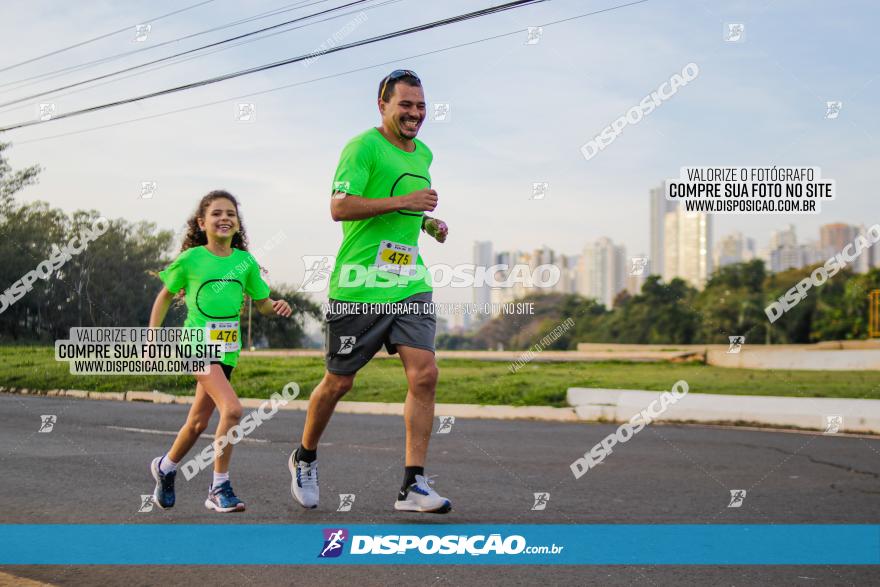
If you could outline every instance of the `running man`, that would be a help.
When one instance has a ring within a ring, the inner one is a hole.
[[[330,310],[327,315],[326,366],[324,378],[312,392],[300,447],[291,454],[288,465],[292,476],[291,494],[304,508],[317,508],[319,497],[316,448],[340,398],[351,389],[356,375],[384,345],[389,353],[400,353],[408,384],[404,413],[406,436],[404,479],[394,509],[405,511],[447,513],[452,503],[430,487],[424,471],[429,441],[432,430],[438,369],[434,357],[435,318],[431,306],[431,289],[417,243],[422,230],[442,244],[449,230],[444,222],[423,214],[435,210],[439,195],[431,187],[429,169],[433,156],[427,146],[416,138],[427,112],[421,82],[415,72],[397,69],[381,80],[378,90],[378,106],[382,124],[352,139],[344,148],[335,175],[331,203],[331,218],[342,222],[343,237],[330,283]]]

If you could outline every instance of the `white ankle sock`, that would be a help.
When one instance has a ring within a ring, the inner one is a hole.
[[[159,468],[162,474],[164,475],[174,471],[176,471],[178,463],[172,461],[165,455],[160,461]]]
[[[216,488],[223,483],[229,480],[229,472],[221,473],[213,472],[213,481],[212,488]]]

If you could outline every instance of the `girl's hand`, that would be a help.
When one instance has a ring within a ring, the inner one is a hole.
[[[292,310],[289,303],[282,299],[277,300],[272,300],[272,308],[274,312],[278,315],[282,317],[290,317],[292,313]]]

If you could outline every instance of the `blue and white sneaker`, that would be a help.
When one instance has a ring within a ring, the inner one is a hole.
[[[165,474],[162,473],[159,465],[163,457],[160,456],[155,458],[151,463],[150,469],[156,484],[153,495],[155,504],[161,509],[167,509],[173,507],[175,503],[175,492],[174,485],[176,474],[176,470]]]
[[[208,497],[205,502],[206,508],[222,513],[240,512],[245,510],[245,503],[234,494],[230,481],[226,480],[216,488],[210,487]]]
[[[291,484],[291,493],[293,497],[302,507],[310,509],[316,508],[319,502],[319,493],[317,460],[310,463],[303,461],[296,461],[296,450],[290,456],[288,462],[288,467],[292,477]]]
[[[405,490],[400,491],[394,506],[396,510],[405,511],[427,513],[448,513],[452,508],[450,500],[437,494],[429,484],[431,480],[422,475],[415,475],[416,482],[412,484]]]

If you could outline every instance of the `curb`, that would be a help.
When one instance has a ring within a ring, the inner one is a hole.
[[[837,432],[880,434],[880,400],[842,398],[818,398],[705,394],[690,392],[655,419],[666,422],[727,423],[735,424],[745,422],[773,427],[783,427],[826,432],[828,416],[843,416]],[[628,421],[661,396],[661,392],[630,390],[587,388],[568,388],[567,399],[581,420],[620,422]]]
[[[437,403],[435,407],[435,416],[452,416],[462,418],[512,420],[522,419],[531,420],[577,422],[579,419],[573,407],[560,408],[543,406],[508,406],[461,404],[445,404]],[[82,399],[190,405],[194,400],[194,396],[181,396],[155,391],[100,392],[76,390],[36,390],[0,387],[0,393]],[[404,403],[339,401],[335,412],[355,414],[384,415],[403,416]],[[280,408],[286,410],[306,411],[308,407],[308,400],[292,400]],[[256,408],[268,400],[253,398],[241,398],[242,406],[246,408]]]

